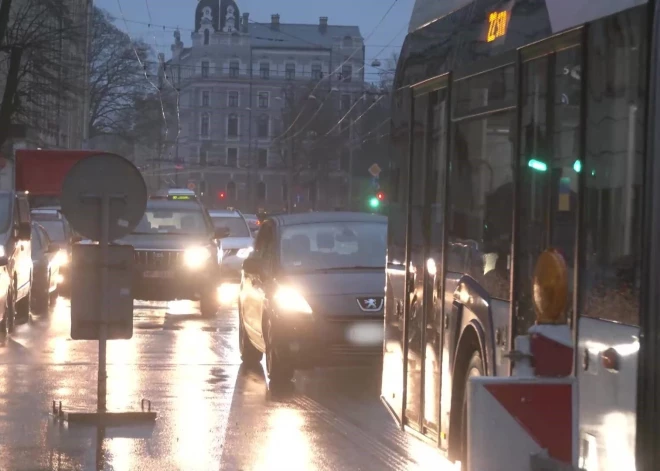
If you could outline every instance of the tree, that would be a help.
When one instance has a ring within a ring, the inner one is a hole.
[[[323,190],[330,168],[330,163],[338,159],[342,143],[348,140],[348,130],[338,122],[343,114],[338,110],[336,92],[325,88],[315,88],[315,84],[311,82],[308,86],[300,87],[289,86],[284,92],[285,102],[282,109],[281,128],[275,130],[275,147],[283,167],[287,169],[288,206],[289,212],[293,208],[294,188],[316,185]]]
[[[59,141],[59,125],[62,113],[70,109],[75,97],[82,96],[84,69],[84,52],[85,24],[85,15],[71,8],[68,0],[2,0],[0,7],[0,70],[4,79],[2,97],[0,105],[0,147],[11,137],[12,125],[20,122],[56,135]]]
[[[90,98],[89,121],[90,137],[107,134],[128,138],[136,121],[139,112],[136,107],[143,104],[147,95],[156,91],[149,81],[150,80],[155,84],[157,80],[149,70],[144,70],[142,64],[146,64],[152,49],[142,41],[133,41],[128,35],[113,24],[113,19],[107,11],[94,7],[92,19],[92,33],[89,59],[89,94]],[[145,72],[150,78],[145,77]]]

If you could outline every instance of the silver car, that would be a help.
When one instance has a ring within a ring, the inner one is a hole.
[[[228,229],[229,235],[219,240],[222,257],[220,269],[220,291],[219,295],[223,303],[230,302],[236,297],[241,279],[241,271],[243,262],[253,250],[254,240],[247,222],[239,210],[210,210],[209,214],[215,227]]]

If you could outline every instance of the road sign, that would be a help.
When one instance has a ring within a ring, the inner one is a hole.
[[[98,306],[98,291],[100,280],[100,246],[95,244],[76,244],[73,248],[71,278],[71,339],[76,340],[100,340],[100,318]],[[127,245],[110,245],[108,249],[110,263],[108,269],[107,290],[108,298],[112,300],[112,312],[107,321],[107,339],[131,339],[133,332],[133,303],[132,288],[134,261],[134,247]]]
[[[187,185],[187,188],[194,191],[196,188],[196,183],[193,181],[189,181]]]
[[[109,197],[108,241],[115,240],[131,232],[143,217],[147,201],[147,190],[144,180],[139,171],[131,162],[116,154],[97,154],[85,158],[77,162],[70,170],[64,179],[61,198],[62,212],[76,232],[94,241],[100,241],[102,229],[100,217],[103,196]]]
[[[380,174],[382,170],[380,166],[376,163],[375,163],[371,165],[368,170],[369,172],[372,176],[377,178]]]

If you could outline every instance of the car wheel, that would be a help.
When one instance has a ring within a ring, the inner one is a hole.
[[[204,295],[200,301],[200,310],[203,317],[212,317],[217,313],[219,305],[218,304],[215,291],[211,291],[211,292]]]
[[[270,316],[266,323],[266,330],[265,334],[266,340],[266,364],[269,377],[272,382],[280,382],[284,383],[292,380],[294,372],[294,369],[289,361],[278,353],[276,347],[275,349],[276,342],[273,331]]]
[[[483,376],[484,374],[483,362],[479,352],[474,352],[467,367],[463,392],[462,416],[461,433],[462,437],[461,444],[461,469],[468,469],[468,455],[467,444],[468,426],[467,421],[468,393],[467,395],[468,382],[471,377]]]
[[[248,336],[243,323],[242,317],[239,313],[239,347],[243,363],[250,365],[254,365],[259,363],[263,357],[263,355],[252,343]]]
[[[31,300],[32,296],[31,289],[30,289],[25,297],[20,300],[16,302],[16,317],[21,320],[25,320],[29,319],[31,304]]]
[[[16,307],[13,294],[13,290],[9,287],[6,297],[6,301],[4,317],[3,322],[3,331],[7,333],[12,333],[14,329],[14,322]]]

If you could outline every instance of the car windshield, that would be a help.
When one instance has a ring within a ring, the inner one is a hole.
[[[238,217],[233,217],[211,216],[212,220],[215,227],[218,228],[224,227],[228,228],[230,232],[229,237],[250,237],[250,232],[247,225],[242,218]]]
[[[51,240],[52,241],[58,243],[65,242],[66,240],[65,226],[63,220],[39,220],[39,222],[46,231]]]
[[[387,225],[383,223],[357,222],[334,222],[332,223],[320,223],[285,226],[282,231],[280,248],[282,267],[286,270],[328,270],[356,268],[384,268],[386,253],[386,237]]]
[[[198,210],[166,209],[155,209],[147,208],[143,217],[138,226],[134,229],[133,234],[204,234],[208,232],[208,228],[203,213]]]

